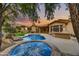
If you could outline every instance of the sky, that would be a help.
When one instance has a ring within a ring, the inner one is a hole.
[[[69,17],[69,11],[65,9],[67,8],[65,4],[61,4],[60,3],[61,7],[59,10],[58,7],[55,11],[54,15],[54,19],[68,19]],[[41,4],[40,7],[42,9],[40,13],[39,11],[38,13],[40,17],[41,18],[45,18],[44,15],[45,15],[45,11],[44,4]]]

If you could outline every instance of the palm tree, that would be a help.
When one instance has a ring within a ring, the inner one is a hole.
[[[71,20],[73,26],[74,32],[78,42],[79,44],[79,4],[72,3],[67,5],[70,5],[68,6],[69,8]]]
[[[34,22],[35,21],[38,19],[37,9],[39,9],[39,5],[35,3],[28,3],[24,4],[17,4],[21,9],[20,8],[20,12],[22,12],[25,17],[27,15],[31,20],[32,18]]]
[[[24,15],[28,15],[30,19],[31,18],[34,20],[36,20],[38,17],[36,10],[37,7],[36,6],[38,5],[34,4],[5,4],[7,3],[4,4],[0,3],[0,47],[1,49],[2,37],[2,28],[4,21],[5,23],[5,21],[7,17],[10,21],[12,17],[16,18],[19,14],[20,13],[21,14],[22,13]]]
[[[2,38],[2,25],[4,21],[3,18],[3,12],[10,6],[5,4],[0,4],[0,46],[1,46]],[[0,48],[1,48],[1,47],[0,47]]]
[[[49,21],[49,19],[52,19],[54,18],[54,13],[57,7],[58,7],[58,10],[60,8],[60,4],[56,3],[45,3],[45,15]]]

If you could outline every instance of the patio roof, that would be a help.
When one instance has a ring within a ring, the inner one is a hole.
[[[44,27],[49,26],[47,25],[51,22],[48,20],[42,19],[40,20],[39,20],[36,22],[35,23],[36,26],[40,27]]]

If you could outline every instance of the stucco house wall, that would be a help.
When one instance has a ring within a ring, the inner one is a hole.
[[[72,25],[72,24],[73,23],[69,22],[66,27],[66,29],[69,33],[74,35],[74,31]]]
[[[50,24],[49,27],[49,34],[51,34],[56,37],[64,38],[69,39],[71,38],[71,34],[75,35],[74,34],[73,27],[72,28],[72,23],[70,21],[66,23],[62,22],[55,22]],[[62,25],[63,27],[63,31],[61,32],[55,32],[51,30],[52,28],[51,27],[56,25]]]
[[[57,25],[63,25],[63,31],[61,32],[65,33],[63,32],[67,32],[65,25],[66,26],[64,23],[53,23],[49,25],[50,31],[49,30],[50,33],[55,31],[51,31],[51,27]]]

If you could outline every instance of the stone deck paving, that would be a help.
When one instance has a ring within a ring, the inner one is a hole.
[[[74,41],[70,39],[64,39],[53,37],[53,39],[50,35],[46,35],[45,33],[44,37],[45,36],[49,39],[45,41],[49,43],[48,44],[52,45],[53,44],[57,47],[58,47],[61,52],[66,53],[72,55],[79,55],[79,45],[77,41]]]
[[[50,36],[52,35],[44,34],[40,34],[44,36],[45,36],[47,40],[43,40],[43,41],[48,43],[52,48],[54,44],[62,53],[66,53],[72,55],[79,55],[79,44],[75,41],[67,39],[63,39]],[[17,45],[21,43],[22,42],[18,42],[18,44],[15,44],[15,45],[8,48],[1,52],[0,51],[0,55],[5,55],[9,52],[7,51],[10,51],[10,49]]]

